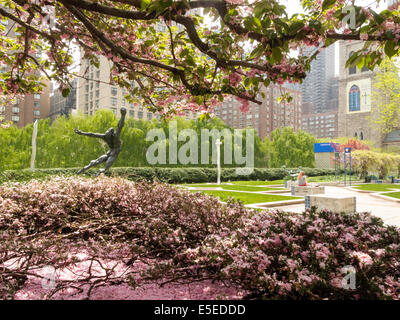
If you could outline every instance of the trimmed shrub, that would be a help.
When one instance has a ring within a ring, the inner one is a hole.
[[[107,176],[118,177],[122,177],[132,181],[157,181],[171,183],[191,183],[214,182],[217,180],[217,168],[163,168],[139,167],[137,168],[112,168],[106,174]],[[9,182],[17,182],[28,181],[32,179],[43,179],[47,177],[60,175],[67,176],[74,176],[80,168],[74,168],[62,169],[57,169],[13,170],[0,172],[0,183]],[[221,175],[222,181],[255,180],[261,180],[265,181],[280,180],[286,176],[286,172],[282,169],[275,169],[255,168],[251,175],[238,175],[235,168],[223,168]],[[307,176],[316,176],[335,175],[334,169],[325,169],[303,168]],[[90,169],[85,176],[93,176],[97,173],[97,169]]]

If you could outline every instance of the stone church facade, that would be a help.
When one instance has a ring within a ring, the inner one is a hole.
[[[372,100],[372,91],[375,72],[371,71],[367,68],[360,70],[356,67],[352,68],[346,68],[346,62],[353,53],[361,49],[365,44],[360,41],[340,41],[339,46],[340,50],[339,59],[339,102],[338,125],[338,136],[343,137],[356,137],[362,140],[371,140],[376,148],[400,148],[400,131],[393,132],[386,136],[380,133],[377,125],[373,123],[373,119],[377,117],[377,112]]]

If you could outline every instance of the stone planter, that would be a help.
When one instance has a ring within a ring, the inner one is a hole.
[[[316,195],[305,196],[305,209],[309,209],[316,206],[318,212],[325,210],[328,210],[333,212],[344,213],[356,213],[356,197],[340,196]]]

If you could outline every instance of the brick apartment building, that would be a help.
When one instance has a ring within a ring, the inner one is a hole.
[[[224,101],[223,105],[215,109],[215,114],[229,126],[233,128],[246,128],[251,127],[255,129],[260,138],[270,137],[272,131],[278,128],[291,127],[296,131],[301,129],[301,113],[302,95],[301,91],[291,89],[274,85],[262,89],[266,97],[261,99],[263,104],[259,105],[254,103],[250,103],[250,110],[246,113],[240,112],[240,103],[234,97]],[[277,99],[288,91],[294,99],[287,105],[282,102],[278,103]]]

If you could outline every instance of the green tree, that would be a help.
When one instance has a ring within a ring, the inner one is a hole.
[[[382,134],[387,134],[400,128],[400,84],[399,69],[395,64],[393,60],[385,59],[381,65],[374,79],[374,83],[372,93],[372,98],[373,104],[376,109],[376,115],[372,120],[373,125],[377,125]]]
[[[271,167],[280,167],[284,165],[292,168],[300,166],[307,167],[315,167],[314,153],[313,151],[314,145],[317,141],[315,137],[303,131],[295,132],[289,127],[274,130],[271,134],[271,141],[270,145],[271,151],[271,159],[270,161]]]

